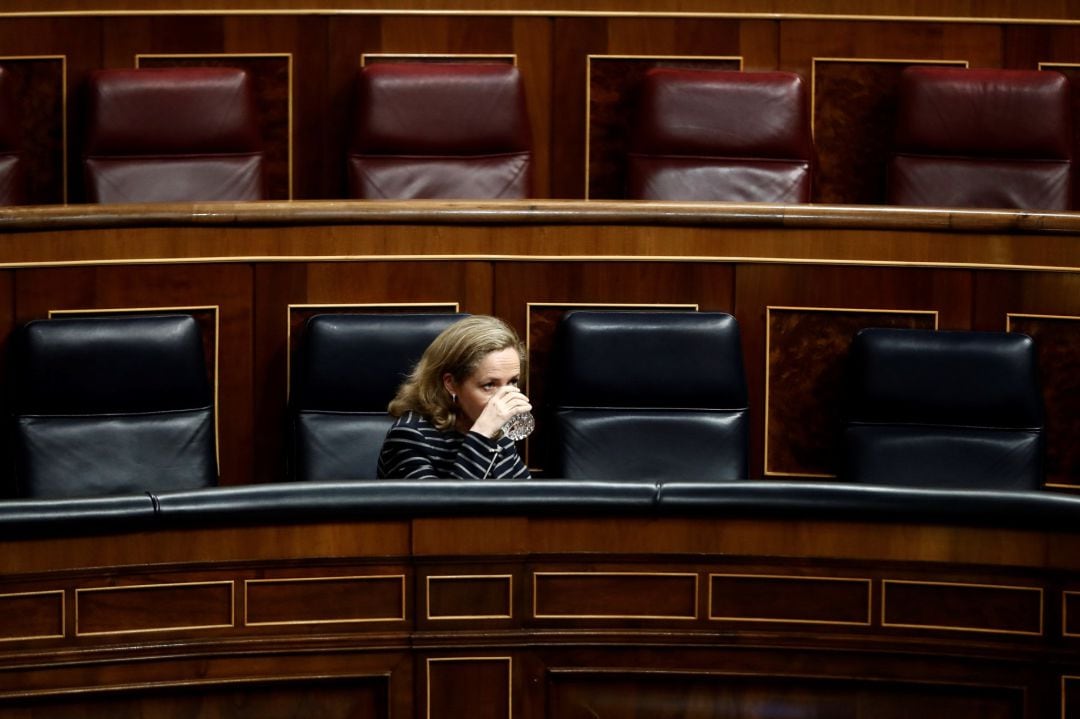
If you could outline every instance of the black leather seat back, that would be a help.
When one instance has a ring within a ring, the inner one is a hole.
[[[207,376],[200,331],[195,319],[188,315],[174,315],[41,320],[27,323],[17,343],[15,359],[15,455],[18,493],[32,497],[71,497],[199,488],[217,484],[217,471],[213,395]]]
[[[851,346],[849,407],[844,439],[843,476],[847,481],[880,485],[978,489],[1038,489],[1042,484],[1044,442],[1042,402],[1037,375],[1034,342],[1029,336],[1013,333],[869,329],[859,331]]]
[[[669,479],[705,477],[721,480],[747,477],[748,404],[738,327],[734,318],[727,314],[695,312],[613,312],[579,311],[566,314],[557,330],[551,380],[554,434],[550,472],[558,477],[592,479]]]
[[[432,340],[446,328],[467,314],[326,314],[313,316],[307,321],[298,351],[291,384],[293,425],[292,473],[297,480],[314,481],[375,478],[379,451],[393,419],[387,414],[387,405]]]

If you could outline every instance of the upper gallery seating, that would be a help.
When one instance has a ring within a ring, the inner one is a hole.
[[[164,315],[40,320],[28,323],[17,340],[14,358],[15,467],[17,492],[25,497],[60,498],[204,488],[217,482],[213,395],[207,376],[200,330],[191,315]]]
[[[263,150],[248,73],[240,69],[217,67],[100,70],[92,74],[88,84],[86,133],[83,154],[87,201],[98,203],[214,201],[241,201],[266,199]]]
[[[301,339],[291,383],[293,477],[298,480],[313,481],[374,478],[379,453],[387,431],[394,420],[387,414],[387,405],[430,343],[443,329],[468,315],[447,313],[443,314],[331,314],[315,315],[308,320]]]
[[[379,63],[367,66],[359,74],[356,98],[356,115],[348,159],[349,195],[354,198],[371,199],[524,199],[532,196],[532,139],[519,70],[507,63],[411,63]]]
[[[627,196],[632,199],[658,200],[807,203],[811,198],[814,155],[807,95],[801,78],[795,73],[653,69],[646,75],[633,128],[627,173]]]
[[[1069,210],[1071,203],[1071,158],[1072,134],[1068,80],[1057,72],[986,69],[967,69],[917,66],[905,69],[901,76],[893,154],[888,167],[888,203],[900,205],[999,208],[1035,210]]]
[[[0,205],[15,205],[24,203],[26,199],[25,172],[23,166],[20,123],[18,110],[19,106],[12,87],[13,79],[10,73],[0,66]]]
[[[852,344],[849,369],[850,403],[844,437],[842,480],[857,483],[951,489],[1038,490],[1043,484],[1043,415],[1033,339],[1020,333],[960,332],[888,329],[864,329],[857,334]]]
[[[717,481],[747,477],[748,403],[738,328],[734,317],[721,313],[693,312],[617,312],[577,311],[566,314],[557,329],[549,390],[553,395],[551,418],[554,434],[550,473],[558,477],[602,480],[637,479],[709,478]]]

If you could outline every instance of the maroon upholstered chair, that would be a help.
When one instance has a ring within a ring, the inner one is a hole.
[[[83,154],[87,201],[101,203],[137,202],[238,201],[265,199],[264,156],[249,78],[245,71],[233,68],[199,67],[127,70],[120,69],[96,71],[90,78],[87,111],[88,123]]]
[[[12,85],[13,79],[8,71],[0,66],[0,205],[16,205],[26,202],[26,191],[24,163],[22,156],[21,135],[18,108]]]
[[[1068,80],[1056,72],[928,67],[906,68],[901,76],[894,147],[888,168],[888,202],[901,205],[1009,208],[1035,210],[1068,210],[1071,200],[1071,127]]]
[[[810,202],[814,159],[807,98],[802,79],[794,73],[684,70],[662,68],[650,70],[643,81],[636,120],[632,129],[627,171],[627,196],[632,199],[702,201],[771,202]]]
[[[348,158],[349,195],[354,198],[377,199],[455,198],[464,199],[520,199],[532,196],[532,164],[531,131],[519,71],[506,63],[411,63],[376,63],[361,70],[357,86],[356,117]]]

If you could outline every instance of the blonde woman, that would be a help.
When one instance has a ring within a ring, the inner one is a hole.
[[[514,442],[502,434],[501,428],[512,416],[531,411],[529,400],[518,388],[524,363],[524,347],[513,329],[499,319],[488,316],[470,316],[448,327],[429,346],[409,377],[401,386],[388,408],[391,415],[397,418],[387,435],[380,453],[377,472],[379,478],[440,479],[484,479],[529,478],[529,473],[517,452]]]

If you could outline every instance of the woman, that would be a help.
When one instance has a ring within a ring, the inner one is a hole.
[[[455,479],[530,478],[529,473],[517,452],[514,442],[501,434],[501,428],[512,416],[532,410],[529,400],[518,388],[524,361],[524,348],[516,333],[501,320],[488,316],[470,316],[448,327],[429,346],[409,377],[401,386],[388,408],[391,415],[397,418],[387,435],[380,453],[377,472],[379,478]]]

